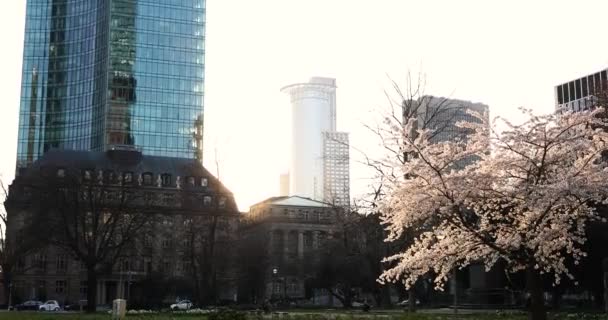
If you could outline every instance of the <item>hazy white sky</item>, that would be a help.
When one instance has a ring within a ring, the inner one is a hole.
[[[493,114],[517,120],[519,106],[523,106],[550,113],[554,108],[553,85],[608,67],[608,43],[605,38],[608,0],[549,1],[375,0],[207,0],[206,85],[205,108],[205,166],[214,173],[217,160],[221,180],[233,191],[241,209],[278,193],[279,174],[287,169],[289,150],[289,100],[278,91],[283,85],[305,81],[312,76],[337,77],[338,130],[351,132],[351,145],[367,150],[374,143],[362,125],[377,108],[386,104],[384,90],[390,90],[387,74],[402,84],[408,71],[425,73],[427,77],[427,93],[486,103]],[[3,103],[0,124],[3,136],[0,172],[4,181],[12,181],[15,165],[25,5],[25,0],[5,0],[0,15],[0,29],[3,46],[0,56],[0,94]],[[353,152],[351,166],[353,195],[364,192],[367,184],[366,173],[356,162],[358,156]]]

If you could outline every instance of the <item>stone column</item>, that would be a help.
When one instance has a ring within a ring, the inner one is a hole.
[[[282,231],[283,235],[283,252],[284,260],[288,260],[289,252],[289,231],[284,230]]]
[[[298,233],[298,257],[301,259],[303,259],[304,255],[304,232],[301,230],[299,230]]]
[[[270,230],[269,233],[269,238],[268,251],[271,255],[275,252],[273,252],[274,240],[274,230]]]

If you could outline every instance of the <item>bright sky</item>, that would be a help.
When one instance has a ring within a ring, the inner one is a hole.
[[[278,194],[279,174],[288,169],[290,123],[288,97],[278,92],[282,86],[295,82],[302,82],[313,76],[335,77],[337,81],[338,130],[351,132],[351,144],[360,149],[368,149],[376,142],[363,127],[373,110],[386,105],[385,90],[391,90],[387,75],[403,84],[408,71],[422,71],[427,77],[427,93],[489,104],[493,116],[499,115],[517,121],[518,107],[524,106],[543,113],[554,109],[553,85],[608,67],[608,44],[605,40],[607,1],[512,0],[508,1],[396,0],[207,0],[205,128],[205,166],[215,174],[217,161],[221,180],[233,191],[241,210],[247,210],[249,205]],[[0,173],[5,182],[12,181],[15,165],[25,5],[25,0],[4,1],[0,15],[0,29],[3,49],[0,53],[0,95],[3,101],[0,122],[4,150],[0,160]],[[366,191],[368,172],[357,164],[358,155],[353,152],[351,166],[352,194],[356,196]]]

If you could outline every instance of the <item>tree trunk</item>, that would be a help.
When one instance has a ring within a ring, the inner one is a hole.
[[[12,301],[9,300],[12,299],[11,295],[11,291],[12,273],[7,268],[4,272],[2,281],[4,297],[5,297],[7,303],[7,307],[11,307]]]
[[[96,312],[97,285],[97,274],[94,266],[92,267],[89,266],[87,269],[87,298],[86,313],[92,313]]]
[[[408,311],[411,312],[415,312],[416,310],[416,303],[415,305],[416,299],[415,290],[415,286],[412,286],[408,291]]]
[[[547,320],[547,315],[546,310],[544,304],[542,282],[541,276],[539,272],[532,267],[528,267],[526,271],[526,277],[527,287],[530,295],[529,314],[529,320]]]

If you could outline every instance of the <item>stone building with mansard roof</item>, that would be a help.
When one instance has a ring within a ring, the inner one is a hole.
[[[222,183],[208,172],[198,160],[152,156],[147,156],[134,149],[114,148],[105,152],[62,150],[51,150],[26,169],[21,170],[11,185],[5,205],[10,218],[9,235],[15,238],[26,236],[19,232],[25,221],[36,208],[36,193],[32,191],[41,185],[41,178],[51,176],[59,179],[72,175],[82,183],[90,183],[107,186],[109,193],[118,189],[145,195],[135,205],[150,216],[151,226],[145,234],[137,235],[135,240],[117,261],[109,261],[98,277],[97,304],[109,304],[115,298],[128,296],[135,302],[146,304],[146,281],[165,279],[164,293],[156,301],[175,301],[176,296],[197,300],[193,295],[193,281],[203,277],[196,277],[191,248],[214,242],[215,250],[212,259],[216,265],[213,269],[217,300],[233,300],[236,295],[235,247],[240,215],[232,194]],[[12,279],[12,291],[13,303],[33,299],[39,300],[52,299],[58,300],[61,304],[74,303],[87,298],[86,271],[81,262],[71,256],[69,252],[48,243],[41,243],[39,247],[18,261]],[[192,239],[186,235],[195,223],[196,237]]]

